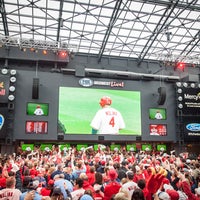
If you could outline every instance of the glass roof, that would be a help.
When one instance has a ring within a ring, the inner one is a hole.
[[[25,39],[35,41],[55,42],[59,44],[63,43],[76,52],[90,54],[96,54],[100,62],[103,56],[116,56],[137,59],[139,63],[146,59],[176,61],[182,61],[199,64],[200,60],[200,0],[137,0],[133,1],[127,0],[35,0],[1,0],[0,37],[4,37],[15,38],[21,40]]]

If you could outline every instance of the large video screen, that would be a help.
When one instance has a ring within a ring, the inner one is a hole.
[[[103,96],[108,96],[112,101],[111,107],[115,108],[120,112],[125,124],[125,128],[119,131],[118,135],[141,135],[141,98],[140,91],[132,91],[116,90],[100,89],[86,88],[64,87],[59,87],[59,107],[58,118],[61,124],[64,126],[65,134],[92,134],[92,128],[90,124],[98,110],[102,109],[99,104],[100,100]],[[110,119],[109,123],[112,127],[114,121]]]

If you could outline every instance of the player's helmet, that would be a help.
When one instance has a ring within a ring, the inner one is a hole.
[[[105,96],[101,98],[99,104],[100,102],[101,107],[104,107],[106,105],[111,105],[112,103],[112,101],[110,97],[106,96]]]

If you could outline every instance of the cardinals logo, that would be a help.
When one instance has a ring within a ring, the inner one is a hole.
[[[0,114],[0,130],[1,130],[4,124],[4,116]]]

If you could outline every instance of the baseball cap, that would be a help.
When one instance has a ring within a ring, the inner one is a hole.
[[[172,200],[179,200],[179,193],[177,191],[173,189],[174,190],[168,190],[166,191],[169,195],[171,199]]]
[[[90,195],[86,194],[82,195],[83,196],[79,199],[82,200],[93,200],[93,199]]]
[[[169,184],[164,184],[163,187],[165,191],[169,190],[173,190],[174,188]]]
[[[195,193],[198,195],[200,195],[200,187],[199,187],[195,189]]]
[[[29,188],[33,189],[37,189],[39,185],[39,180],[34,180],[29,183]]]
[[[61,188],[57,186],[57,187],[54,188],[53,191],[52,195],[58,195],[62,194]]]
[[[116,179],[118,175],[116,171],[117,170],[112,169],[110,170],[109,170],[108,174],[110,179],[112,180]]]
[[[170,200],[170,195],[169,197],[168,193],[164,192],[160,192],[159,194],[158,192],[158,196],[160,200]]]

